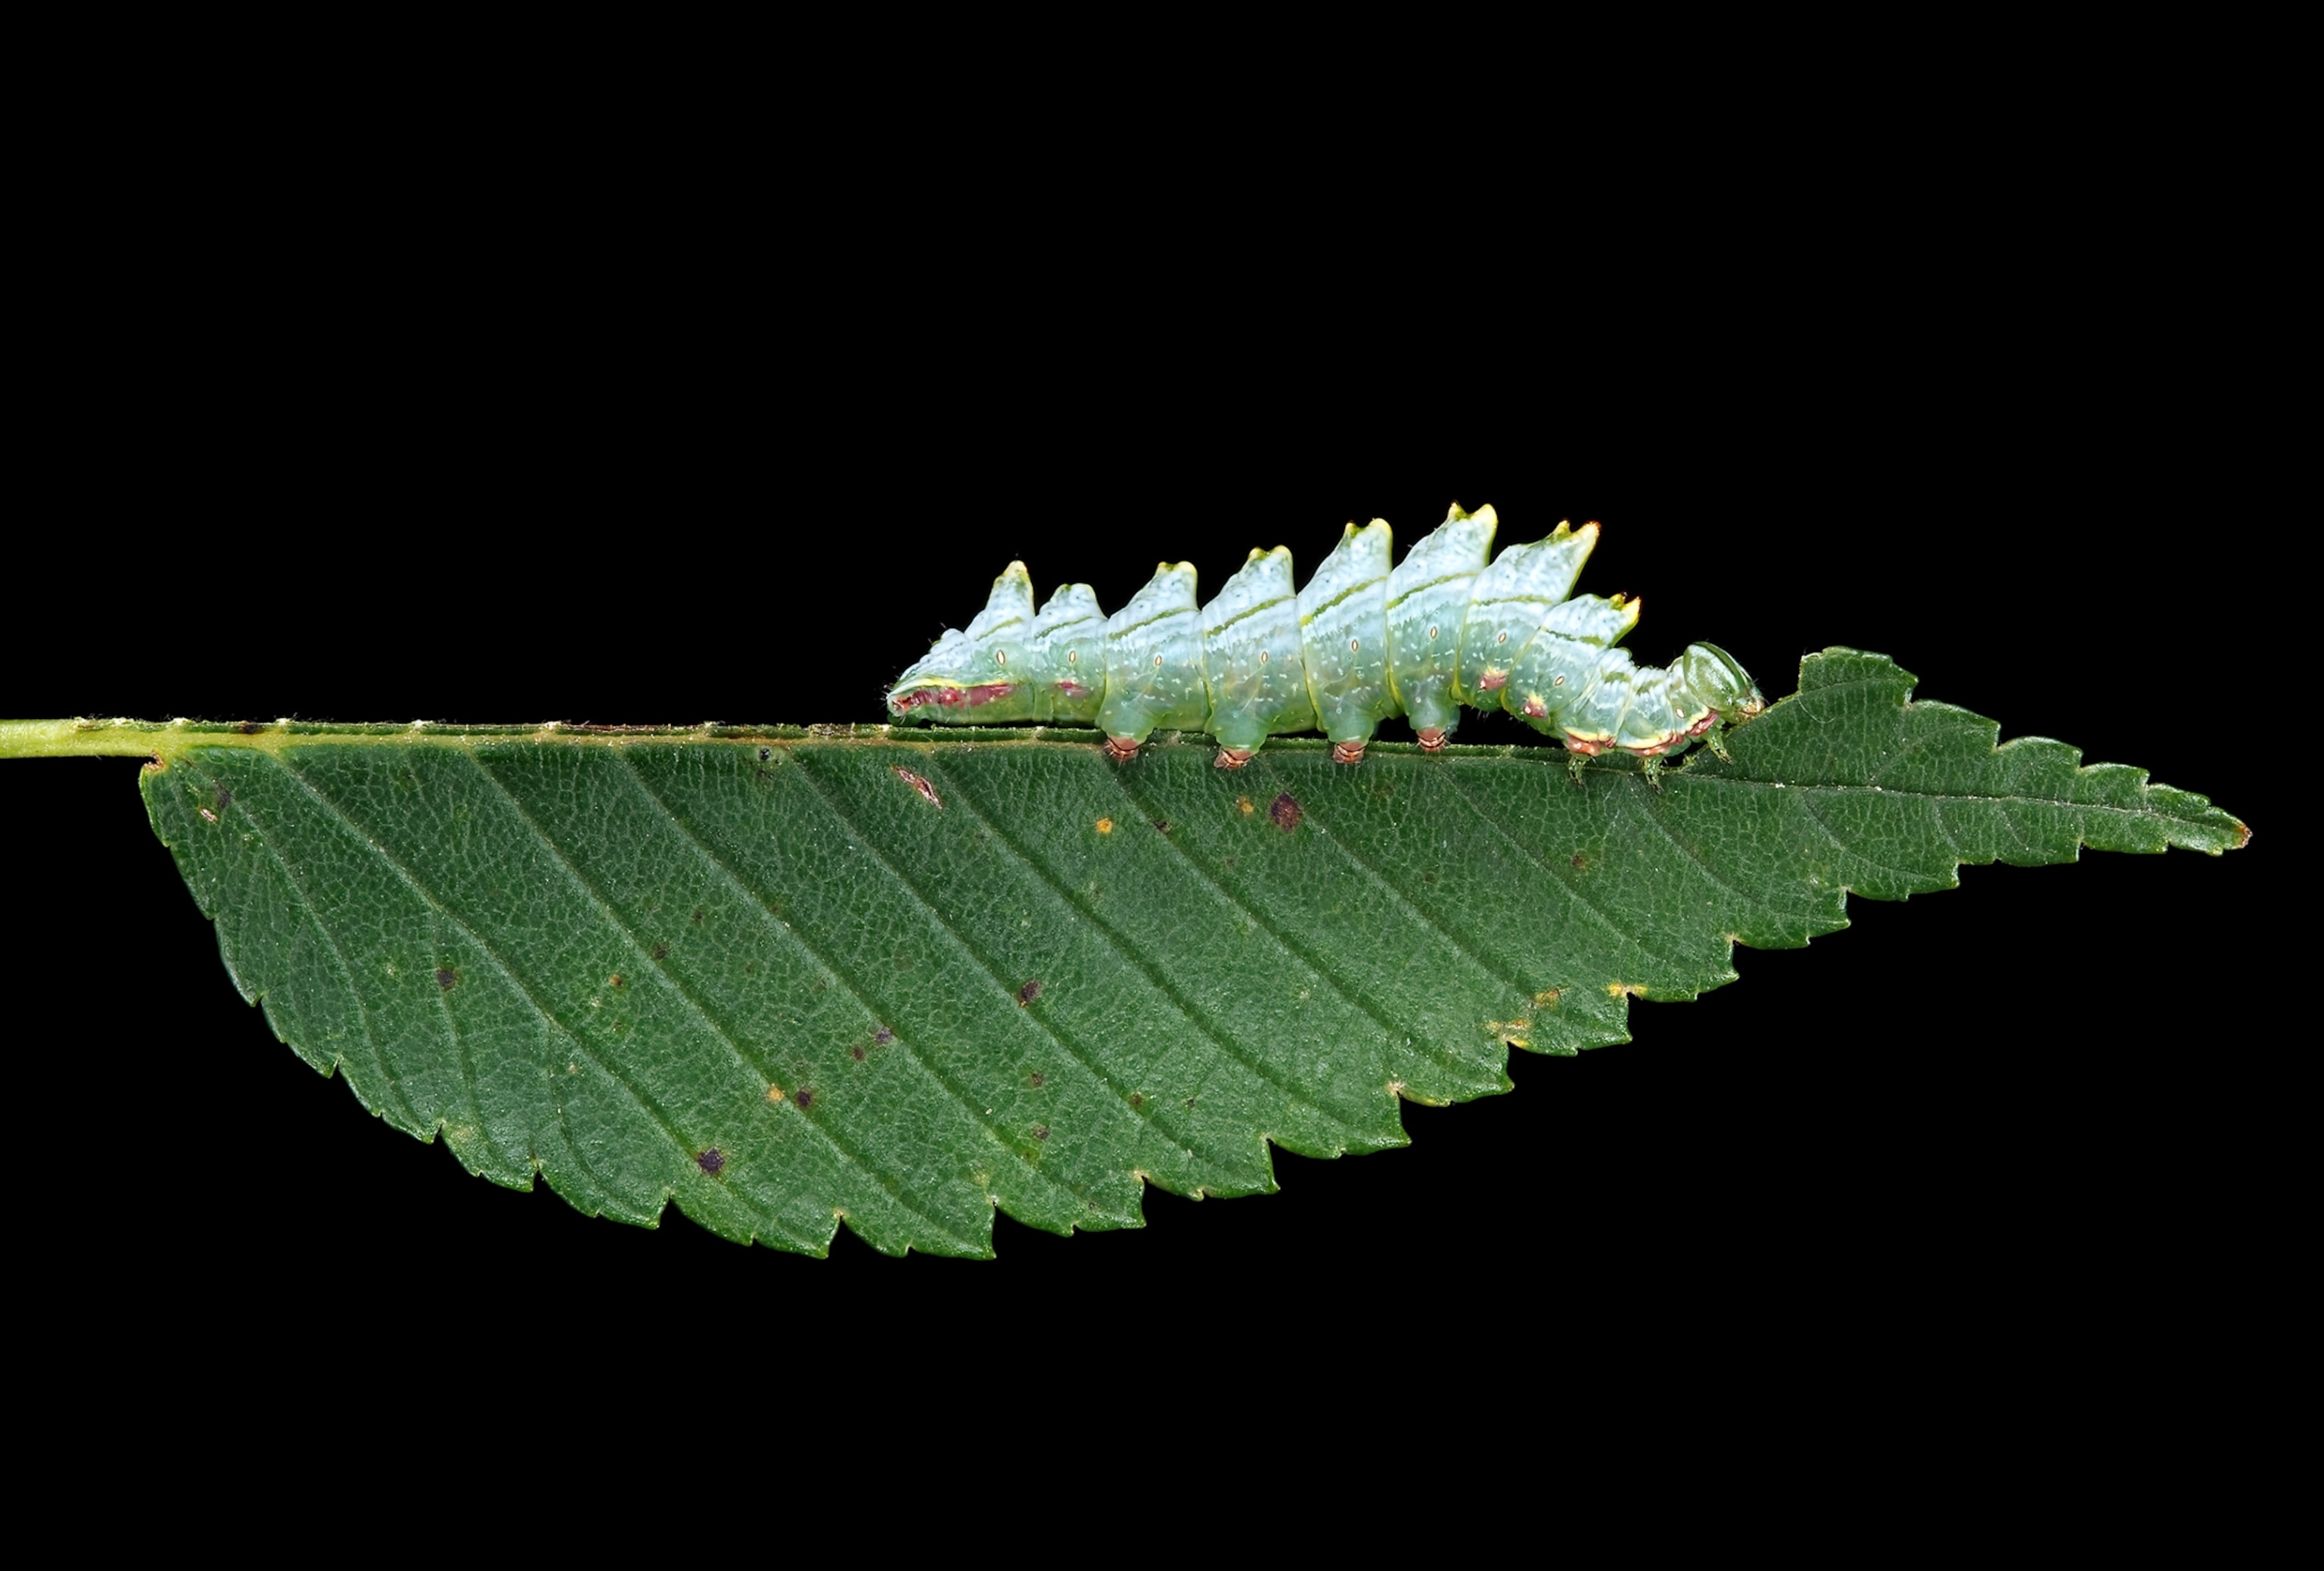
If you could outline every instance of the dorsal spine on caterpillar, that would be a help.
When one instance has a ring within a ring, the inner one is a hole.
[[[1384,521],[1349,526],[1305,589],[1295,589],[1290,552],[1256,550],[1207,605],[1197,605],[1193,565],[1167,563],[1110,619],[1087,585],[1065,585],[1038,612],[1025,565],[1012,561],[966,631],[949,630],[897,680],[887,699],[892,716],[954,724],[1095,724],[1114,755],[1127,759],[1155,729],[1207,730],[1220,744],[1222,766],[1239,767],[1272,735],[1322,729],[1342,762],[1354,762],[1383,718],[1406,715],[1425,751],[1443,747],[1458,722],[1460,706],[1502,707],[1584,755],[1618,748],[1655,761],[1760,712],[1766,703],[1746,672],[1716,645],[1692,644],[1671,669],[1640,668],[1616,644],[1638,621],[1639,600],[1569,595],[1600,533],[1594,522],[1488,557],[1497,521],[1489,505],[1471,515],[1457,506],[1391,570],[1391,531]]]

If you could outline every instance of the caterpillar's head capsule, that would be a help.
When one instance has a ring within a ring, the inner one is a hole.
[[[928,652],[899,678],[887,698],[891,716],[900,718],[918,709],[920,717],[955,722],[971,719],[990,722],[1018,718],[1026,670],[1023,648],[1035,617],[1032,586],[1023,562],[1012,562],[995,581],[987,605],[964,632],[946,629]]]
[[[1679,675],[1691,695],[1708,707],[1719,721],[1732,725],[1757,716],[1766,707],[1766,700],[1739,664],[1720,647],[1707,643],[1690,644],[1678,661]]]

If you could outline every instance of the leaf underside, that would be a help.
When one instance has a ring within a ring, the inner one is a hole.
[[[228,734],[177,750],[142,781],[152,820],[218,933],[229,972],[284,1040],[398,1129],[446,1141],[469,1169],[521,1188],[538,1172],[582,1211],[650,1224],[668,1200],[724,1236],[820,1254],[843,1219],[877,1250],[989,1255],[992,1206],[1045,1230],[1139,1225],[1142,1181],[1181,1193],[1241,1194],[1273,1188],[1268,1141],[1315,1157],[1404,1143],[1397,1097],[1438,1104],[1505,1090],[1508,1044],[1558,1054],[1624,1040],[1629,998],[1684,999],[1732,979],[1731,944],[1784,948],[1841,927],[1849,891],[1885,900],[1954,886],[1958,863],[2072,861],[2080,846],[2140,852],[2238,846],[2244,827],[2204,800],[2040,738],[1995,747],[1995,723],[1942,704],[1908,702],[1913,678],[1883,657],[1835,649],[1803,661],[1800,692],[1731,735],[1732,763],[1700,755],[1654,787],[1628,760],[1593,763],[1577,787],[1554,749],[1373,750],[1356,769],[1332,764],[1325,744],[1272,744],[1243,772],[1214,770],[1206,743],[1164,740],[1120,767],[1080,734],[908,732],[872,735],[320,737],[262,745]]]

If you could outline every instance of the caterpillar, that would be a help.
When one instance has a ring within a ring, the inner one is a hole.
[[[1381,719],[1407,716],[1424,752],[1441,751],[1457,725],[1461,706],[1505,708],[1584,758],[1613,748],[1644,757],[1649,770],[1702,738],[1724,756],[1718,730],[1757,716],[1766,702],[1742,667],[1715,644],[1692,643],[1670,669],[1638,667],[1617,643],[1638,621],[1640,599],[1568,595],[1600,533],[1594,522],[1505,550],[1487,565],[1498,518],[1489,504],[1471,514],[1457,505],[1391,569],[1392,531],[1384,520],[1349,525],[1306,587],[1295,590],[1290,551],[1255,550],[1207,605],[1197,605],[1194,566],[1165,562],[1120,611],[1107,618],[1089,585],[1064,585],[1038,610],[1025,565],[1011,561],[965,631],[947,629],[896,681],[886,698],[891,717],[951,724],[1095,724],[1111,755],[1126,762],[1156,728],[1207,731],[1219,744],[1218,766],[1241,768],[1271,735],[1322,730],[1337,762],[1357,764]]]

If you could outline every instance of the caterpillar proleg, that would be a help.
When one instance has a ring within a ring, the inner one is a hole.
[[[1383,718],[1407,716],[1425,752],[1443,748],[1458,724],[1460,707],[1504,708],[1583,756],[1615,749],[1658,761],[1704,739],[1720,752],[1717,730],[1758,715],[1766,702],[1740,665],[1714,644],[1692,643],[1670,669],[1638,667],[1617,643],[1638,621],[1640,600],[1569,595],[1600,531],[1593,522],[1488,557],[1498,520],[1490,505],[1469,514],[1457,506],[1393,568],[1388,522],[1351,523],[1308,584],[1296,589],[1288,550],[1255,550],[1207,605],[1197,605],[1194,566],[1165,562],[1120,611],[1107,618],[1088,585],[1065,585],[1038,610],[1025,564],[1011,561],[965,631],[949,630],[897,679],[887,698],[891,716],[946,724],[1094,724],[1111,755],[1127,761],[1155,729],[1206,730],[1220,744],[1219,765],[1240,768],[1270,735],[1322,730],[1341,762],[1355,763]]]

